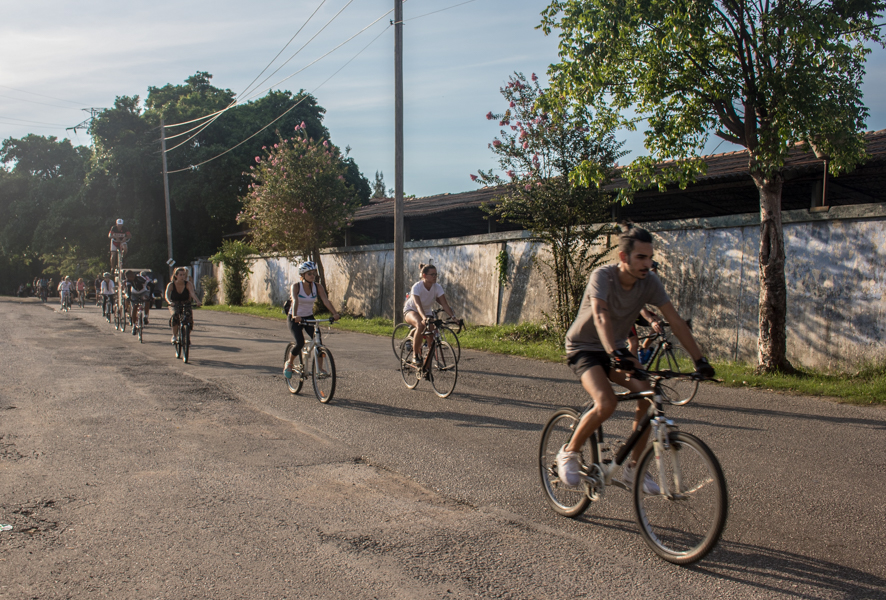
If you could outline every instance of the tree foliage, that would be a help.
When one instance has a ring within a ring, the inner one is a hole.
[[[595,127],[609,132],[621,127],[634,129],[639,121],[646,121],[645,144],[651,155],[635,159],[622,173],[630,185],[621,192],[621,200],[628,201],[633,190],[677,181],[683,187],[706,168],[698,154],[712,134],[748,149],[748,171],[761,194],[761,209],[759,366],[763,370],[792,369],[786,358],[784,248],[780,214],[783,166],[791,148],[808,147],[827,160],[831,174],[852,169],[865,158],[862,134],[867,113],[860,89],[869,42],[882,43],[881,32],[875,21],[884,9],[884,0],[829,0],[814,3],[779,0],[764,3],[745,0],[554,0],[541,15],[544,32],[560,29],[560,62],[550,68],[554,93],[545,98],[551,104],[572,103],[595,108]],[[587,186],[602,180],[603,174],[590,162],[573,171],[572,179]]]
[[[246,295],[246,288],[251,271],[249,267],[248,257],[256,252],[254,248],[244,242],[237,240],[224,240],[218,252],[209,258],[212,263],[224,265],[223,278],[223,288],[226,304],[237,306],[241,306]]]
[[[592,114],[582,106],[548,112],[538,106],[545,94],[533,73],[530,82],[522,73],[515,73],[501,92],[509,106],[502,114],[486,114],[488,120],[497,120],[502,128],[499,136],[489,145],[506,177],[502,177],[493,170],[483,171],[473,178],[487,185],[499,187],[503,193],[484,209],[493,217],[521,225],[550,248],[550,259],[539,259],[550,271],[545,281],[556,312],[550,316],[556,331],[563,335],[576,316],[591,269],[598,265],[610,248],[600,238],[609,231],[609,208],[613,198],[601,188],[575,185],[569,179],[570,173],[580,165],[593,163],[600,172],[610,176],[618,159],[625,154],[612,135],[596,135],[591,132]]]

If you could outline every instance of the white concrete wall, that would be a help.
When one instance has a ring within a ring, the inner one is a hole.
[[[810,213],[806,210],[783,212],[788,292],[788,349],[790,359],[798,365],[834,370],[856,368],[865,364],[886,361],[886,227],[886,204],[831,208],[829,213]],[[755,360],[758,331],[759,271],[758,267],[759,217],[755,214],[728,217],[642,224],[656,236],[656,257],[662,265],[661,273],[670,297],[684,318],[693,318],[696,334],[709,357]],[[552,306],[534,255],[547,250],[522,231],[458,238],[406,243],[405,256],[408,287],[418,280],[419,262],[436,264],[448,299],[457,313],[472,323],[482,325],[540,320]],[[352,314],[392,317],[394,305],[391,295],[393,252],[391,245],[326,249],[322,255],[331,299],[336,306]],[[297,280],[297,261],[265,257],[254,260],[247,297],[252,301],[282,304],[288,293],[288,283]],[[503,248],[509,253],[508,286],[499,291],[496,256]],[[400,307],[408,288],[398,293]]]

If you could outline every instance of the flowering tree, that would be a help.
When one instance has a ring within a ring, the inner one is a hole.
[[[487,185],[500,187],[501,195],[484,208],[491,216],[521,225],[550,247],[550,258],[538,260],[549,269],[544,279],[556,312],[548,316],[558,334],[562,336],[576,316],[590,270],[600,263],[609,249],[609,245],[600,243],[601,236],[609,232],[609,208],[613,199],[599,187],[574,186],[567,176],[581,164],[593,164],[608,178],[619,158],[626,154],[610,134],[593,134],[590,128],[591,116],[584,107],[578,106],[571,110],[546,112],[538,107],[544,93],[534,73],[529,82],[522,73],[515,73],[501,92],[509,107],[501,114],[487,113],[486,119],[499,121],[500,135],[488,145],[497,157],[503,177],[490,170],[470,177]]]
[[[252,244],[261,252],[290,256],[311,257],[319,266],[321,280],[325,280],[318,249],[333,242],[336,236],[347,224],[359,204],[359,199],[355,191],[346,181],[346,165],[339,149],[327,140],[312,140],[305,131],[305,123],[295,126],[295,135],[287,140],[282,138],[271,147],[264,147],[264,156],[255,156],[256,165],[250,168],[251,182],[246,196],[241,199],[243,209],[237,220],[251,227]]]

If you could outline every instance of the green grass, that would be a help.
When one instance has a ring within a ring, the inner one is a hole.
[[[808,370],[798,375],[758,375],[754,373],[754,367],[745,363],[714,362],[717,377],[724,380],[723,385],[731,387],[750,387],[769,390],[792,392],[806,395],[834,397],[849,403],[886,405],[886,365],[872,366],[853,374],[828,374]],[[485,326],[470,326],[458,336],[462,347],[553,362],[563,362],[566,353],[545,327],[530,322],[517,325]],[[392,334],[392,321],[381,318],[368,319],[344,316],[334,327],[349,331],[388,337]],[[260,304],[251,304],[244,306],[204,306],[201,310],[212,310],[285,320],[285,316],[279,307]]]

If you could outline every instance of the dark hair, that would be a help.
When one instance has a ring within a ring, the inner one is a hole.
[[[435,265],[432,264],[428,264],[420,263],[419,267],[421,275],[425,275],[432,269],[437,270]]]
[[[651,235],[647,230],[635,226],[629,222],[619,224],[622,233],[619,235],[618,248],[619,252],[624,252],[630,256],[637,242],[646,243],[653,243],[653,239]]]

